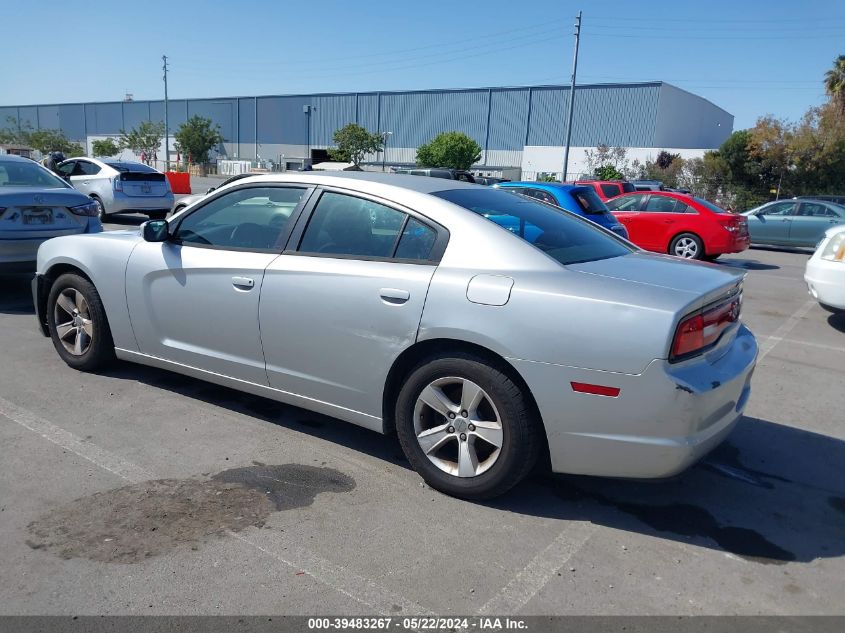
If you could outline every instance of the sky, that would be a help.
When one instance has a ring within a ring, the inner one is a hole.
[[[169,56],[169,97],[176,98],[558,84],[569,84],[572,66],[574,15],[583,10],[582,34],[577,77],[578,84],[662,80],[703,96],[735,116],[734,130],[753,126],[758,117],[768,114],[793,120],[825,100],[823,76],[838,54],[845,54],[845,3],[841,0],[712,0],[697,2],[528,0],[442,1],[326,0],[217,2],[142,0],[72,3],[49,0],[2,0],[6,30],[27,33],[28,45],[8,42],[0,69],[0,106],[119,100],[129,91],[137,99],[163,99],[162,54]]]

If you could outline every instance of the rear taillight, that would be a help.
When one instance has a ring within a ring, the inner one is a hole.
[[[737,296],[716,306],[689,315],[682,320],[676,331],[671,350],[670,361],[678,361],[703,352],[717,343],[723,332],[739,319],[741,308],[741,296]]]
[[[121,176],[118,173],[113,179],[113,187],[114,191],[123,191]]]
[[[72,213],[79,216],[85,216],[94,217],[99,215],[99,208],[96,202],[92,201],[82,205],[68,208]]]

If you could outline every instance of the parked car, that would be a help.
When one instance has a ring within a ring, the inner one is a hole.
[[[255,174],[251,173],[244,173],[234,175],[222,181],[220,185],[209,187],[205,193],[191,194],[183,196],[174,202],[173,211],[174,214],[179,212],[203,198],[207,195],[224,186]]]
[[[496,184],[506,182],[510,182],[510,179],[502,178],[499,177],[483,176],[474,175],[473,177],[476,184],[479,184],[488,186],[492,186]]]
[[[98,232],[103,229],[97,218],[97,207],[90,198],[72,188],[63,180],[42,166],[28,158],[5,154],[0,156],[0,272],[30,272],[36,269],[36,255],[39,245],[46,240],[58,236]]]
[[[631,184],[633,185],[636,191],[661,191],[665,189],[664,185],[661,181],[653,180],[634,180]]]
[[[424,176],[454,180],[458,180],[473,183],[475,182],[475,177],[468,171],[445,168],[396,168],[393,173],[407,175]]]
[[[97,204],[101,221],[107,214],[134,212],[146,214],[152,219],[163,219],[173,206],[174,197],[169,184],[164,174],[142,163],[109,159],[98,159],[83,157],[67,159],[58,166],[59,173],[70,182],[73,187],[91,197]]]
[[[747,219],[752,243],[780,246],[807,247],[815,247],[829,228],[836,225],[845,224],[845,207],[827,201],[803,199],[792,199],[771,202],[742,213]]]
[[[606,201],[611,198],[615,197],[624,193],[634,192],[635,188],[632,183],[620,180],[606,181],[585,179],[574,182],[578,185],[587,185],[594,189],[596,193],[602,201]]]
[[[648,193],[625,194],[607,202],[608,208],[627,229],[632,242],[644,249],[691,259],[716,259],[720,254],[741,252],[749,247],[749,239],[747,221],[744,217],[731,213],[704,199],[683,194],[663,191],[653,191]]]
[[[53,239],[40,247],[34,287],[38,324],[67,365],[93,371],[114,357],[171,370],[346,420],[379,432],[396,434],[411,464],[432,487],[456,496],[479,499],[501,494],[528,474],[542,454],[556,472],[647,478],[668,476],[684,469],[725,439],[744,411],[757,354],[755,338],[739,319],[744,272],[644,253],[585,219],[508,191],[449,180],[378,173],[312,172],[254,176],[225,186],[169,220],[145,222],[141,229]],[[516,233],[500,227],[500,216],[512,217],[527,230]]]
[[[806,265],[805,278],[810,293],[826,310],[836,313],[845,313],[845,226],[831,228],[826,231],[825,236]]]
[[[610,212],[591,186],[583,185],[570,185],[558,183],[551,183],[527,182],[507,182],[493,185],[498,188],[528,196],[556,206],[592,221],[628,240],[628,234],[625,228]],[[519,232],[518,224],[511,228]]]
[[[815,196],[798,196],[797,199],[801,200],[806,199],[821,200],[835,203],[841,205],[845,206],[845,195],[819,195]]]

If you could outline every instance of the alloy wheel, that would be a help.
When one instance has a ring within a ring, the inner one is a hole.
[[[697,257],[699,248],[697,243],[692,237],[683,237],[675,242],[674,253],[675,255],[683,258],[693,258]]]
[[[489,470],[496,462],[500,455],[503,442],[503,428],[501,418],[490,396],[477,384],[467,379],[458,377],[444,377],[432,381],[420,393],[414,406],[414,431],[418,444],[428,459],[443,472],[463,478],[477,476]]]
[[[88,304],[84,296],[77,290],[73,288],[65,288],[57,297],[53,314],[55,327],[58,339],[69,353],[75,356],[83,356],[91,346],[94,330]]]

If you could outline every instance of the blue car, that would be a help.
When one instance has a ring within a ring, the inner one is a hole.
[[[494,185],[494,187],[522,194],[556,206],[592,221],[624,238],[628,239],[627,229],[613,215],[590,186],[555,183],[527,182],[502,182]]]

